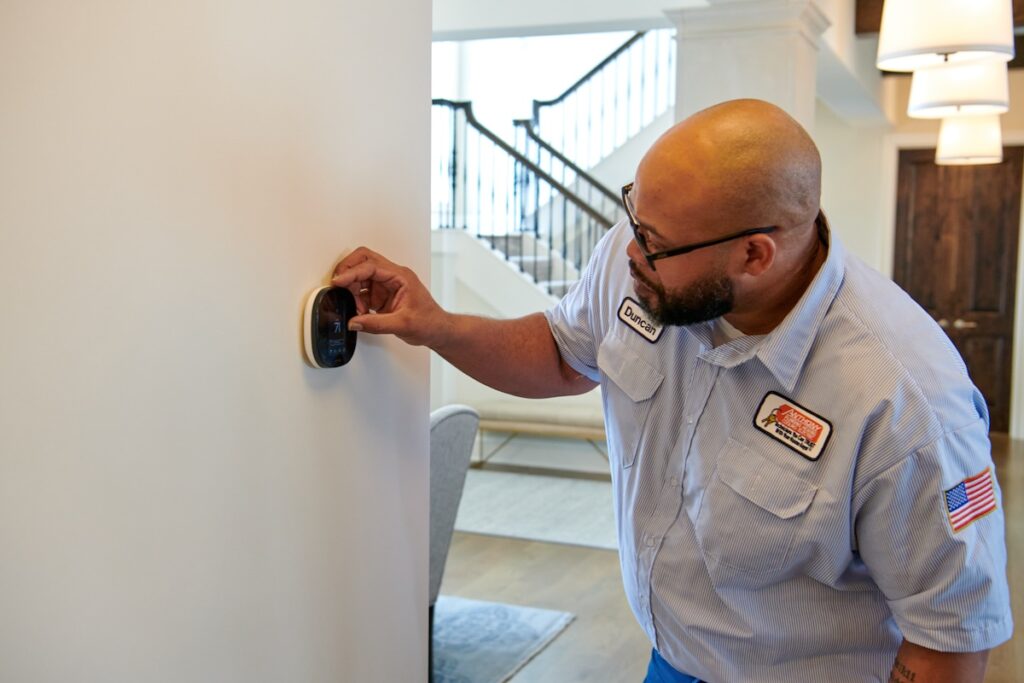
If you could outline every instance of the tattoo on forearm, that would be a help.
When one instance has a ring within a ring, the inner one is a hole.
[[[908,668],[902,661],[897,658],[895,662],[889,679],[889,683],[913,683],[916,679],[916,673]]]

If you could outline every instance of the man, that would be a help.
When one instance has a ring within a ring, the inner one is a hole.
[[[351,328],[397,335],[408,343],[427,345],[470,376],[505,392],[528,397],[577,394],[600,384],[604,400],[624,585],[631,608],[655,647],[646,681],[765,682],[982,681],[989,649],[1011,637],[1002,510],[990,455],[987,408],[945,334],[900,289],[845,252],[820,213],[820,157],[808,134],[783,111],[762,101],[740,100],[701,111],[668,131],[647,153],[622,195],[629,217],[603,238],[580,282],[548,313],[502,322],[441,311],[412,272],[362,248],[339,263],[333,282],[359,294],[359,311]]]

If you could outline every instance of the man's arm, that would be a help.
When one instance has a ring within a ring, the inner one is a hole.
[[[449,333],[430,347],[436,352],[466,374],[491,387],[507,393],[529,398],[536,398],[585,393],[597,385],[567,365],[561,357],[544,314],[537,313],[525,317],[509,320],[497,320],[472,316],[448,314]]]
[[[471,377],[495,389],[522,397],[537,398],[584,393],[597,385],[567,365],[561,357],[545,317],[539,313],[512,320],[499,320],[447,313],[437,304],[412,270],[393,263],[368,249],[360,248],[351,253],[335,267],[333,285],[348,288],[356,298],[359,315],[351,320],[349,328],[375,334],[393,334],[410,344],[427,346]]]
[[[972,653],[945,653],[922,647],[904,640],[897,654],[888,683],[982,683],[988,659],[988,650]]]

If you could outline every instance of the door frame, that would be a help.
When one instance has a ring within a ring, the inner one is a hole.
[[[879,246],[879,261],[883,274],[892,278],[894,263],[896,211],[897,207],[899,152],[905,149],[923,149],[934,148],[937,143],[937,133],[890,133],[883,137],[883,162],[881,172],[883,187],[883,216]],[[1014,439],[1024,439],[1024,208],[1022,208],[1019,230],[1016,282],[1016,298],[1014,316],[1014,342],[1012,356],[1012,369],[1009,426],[1009,436]],[[1011,131],[1003,130],[1003,146],[1024,146],[1024,131],[1017,130]],[[1022,197],[1024,197],[1024,177],[1021,177]]]

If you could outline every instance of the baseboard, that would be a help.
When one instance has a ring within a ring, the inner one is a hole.
[[[485,462],[475,461],[470,464],[470,468],[486,471],[538,475],[586,480],[610,482],[612,477],[607,473],[593,472],[521,465],[496,462]]]

